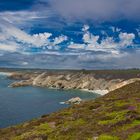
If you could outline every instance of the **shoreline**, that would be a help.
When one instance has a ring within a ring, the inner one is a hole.
[[[71,72],[68,73],[64,72],[58,72],[52,73],[46,72],[40,73],[32,72],[34,73],[28,72],[24,73],[20,72],[0,72],[1,75],[7,75],[8,78],[13,78],[11,79],[19,80],[10,84],[9,87],[16,87],[29,86],[42,87],[46,87],[52,89],[59,89],[70,90],[74,90],[74,89],[92,93],[101,95],[102,96],[106,95],[109,92],[122,87],[128,84],[132,83],[136,81],[140,81],[140,77],[137,76],[139,75],[133,75],[133,72],[131,76],[130,77],[130,73],[126,73],[125,77],[123,73],[119,73],[118,77],[117,75],[112,72],[112,74],[108,73],[106,75],[97,73],[87,73],[75,72],[77,73]]]
[[[78,91],[82,91],[87,93],[91,93],[98,94],[102,96],[103,96],[109,93],[109,90],[96,90],[82,89],[63,89],[50,87],[50,88],[47,89],[61,90],[67,91],[67,90],[71,91],[75,90]],[[42,88],[44,88],[43,86]]]
[[[85,89],[81,89],[81,91],[90,92],[91,93],[98,94],[102,96],[106,95],[106,94],[110,92],[107,90],[93,90]]]

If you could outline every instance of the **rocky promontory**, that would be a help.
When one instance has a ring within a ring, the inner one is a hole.
[[[126,85],[140,80],[140,76],[139,72],[130,72],[124,70],[124,71],[86,71],[83,70],[79,71],[53,71],[33,72],[14,72],[8,77],[16,80],[18,80],[17,81],[11,84],[10,87],[32,86],[44,87],[62,89],[77,89],[84,90],[92,92],[93,91],[101,91],[99,90],[108,91],[112,91],[116,89]]]

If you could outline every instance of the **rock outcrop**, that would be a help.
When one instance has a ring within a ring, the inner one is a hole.
[[[65,71],[59,72],[61,71],[57,72],[46,72],[36,73],[38,72],[31,73],[25,72],[27,73],[20,72],[14,73],[10,75],[10,78],[18,80],[10,85],[10,87],[30,86],[35,86],[52,88],[65,89],[86,89],[90,91],[97,91],[101,90],[108,91],[112,91],[116,89],[126,85],[140,80],[139,76],[137,75],[125,75],[118,74],[120,75],[109,74],[105,74],[107,75],[101,73],[77,71]]]
[[[72,98],[65,102],[65,104],[80,104],[82,101],[83,100],[79,97],[74,97],[76,98]]]

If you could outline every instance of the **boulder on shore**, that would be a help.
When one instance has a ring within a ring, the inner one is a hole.
[[[74,97],[76,98],[72,98],[65,102],[67,104],[78,104],[83,100],[79,97]]]

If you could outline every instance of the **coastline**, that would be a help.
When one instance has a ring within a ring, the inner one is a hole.
[[[94,93],[98,94],[102,96],[107,94],[109,92],[122,87],[128,84],[132,83],[136,81],[140,81],[140,75],[139,75],[136,73],[135,72],[130,74],[129,70],[127,73],[121,72],[115,73],[117,72],[107,73],[102,73],[94,72],[88,73],[90,72],[85,73],[80,71],[76,72],[68,71],[61,71],[51,72],[45,71],[47,72],[23,72],[18,72],[8,73],[2,72],[2,74],[11,75],[7,77],[10,78],[14,80],[19,80],[10,84],[9,87],[18,87],[27,86],[44,87],[56,89],[62,89],[67,90],[71,89],[74,90],[74,89],[92,93]]]
[[[90,92],[90,93],[94,93],[98,94],[102,96],[106,95],[106,94],[110,92],[107,90],[93,90],[85,89],[81,89],[81,91]]]
[[[83,89],[79,89],[77,90],[91,93],[98,94],[102,96],[106,95],[109,91],[107,90],[97,90]],[[13,73],[11,72],[0,72],[0,75],[8,76],[6,77],[12,76]],[[55,87],[49,87],[49,89],[58,89],[58,90],[61,88]],[[66,90],[75,90],[73,89],[63,89]],[[12,87],[10,84],[8,87]],[[42,86],[42,88],[43,88],[43,87]]]

